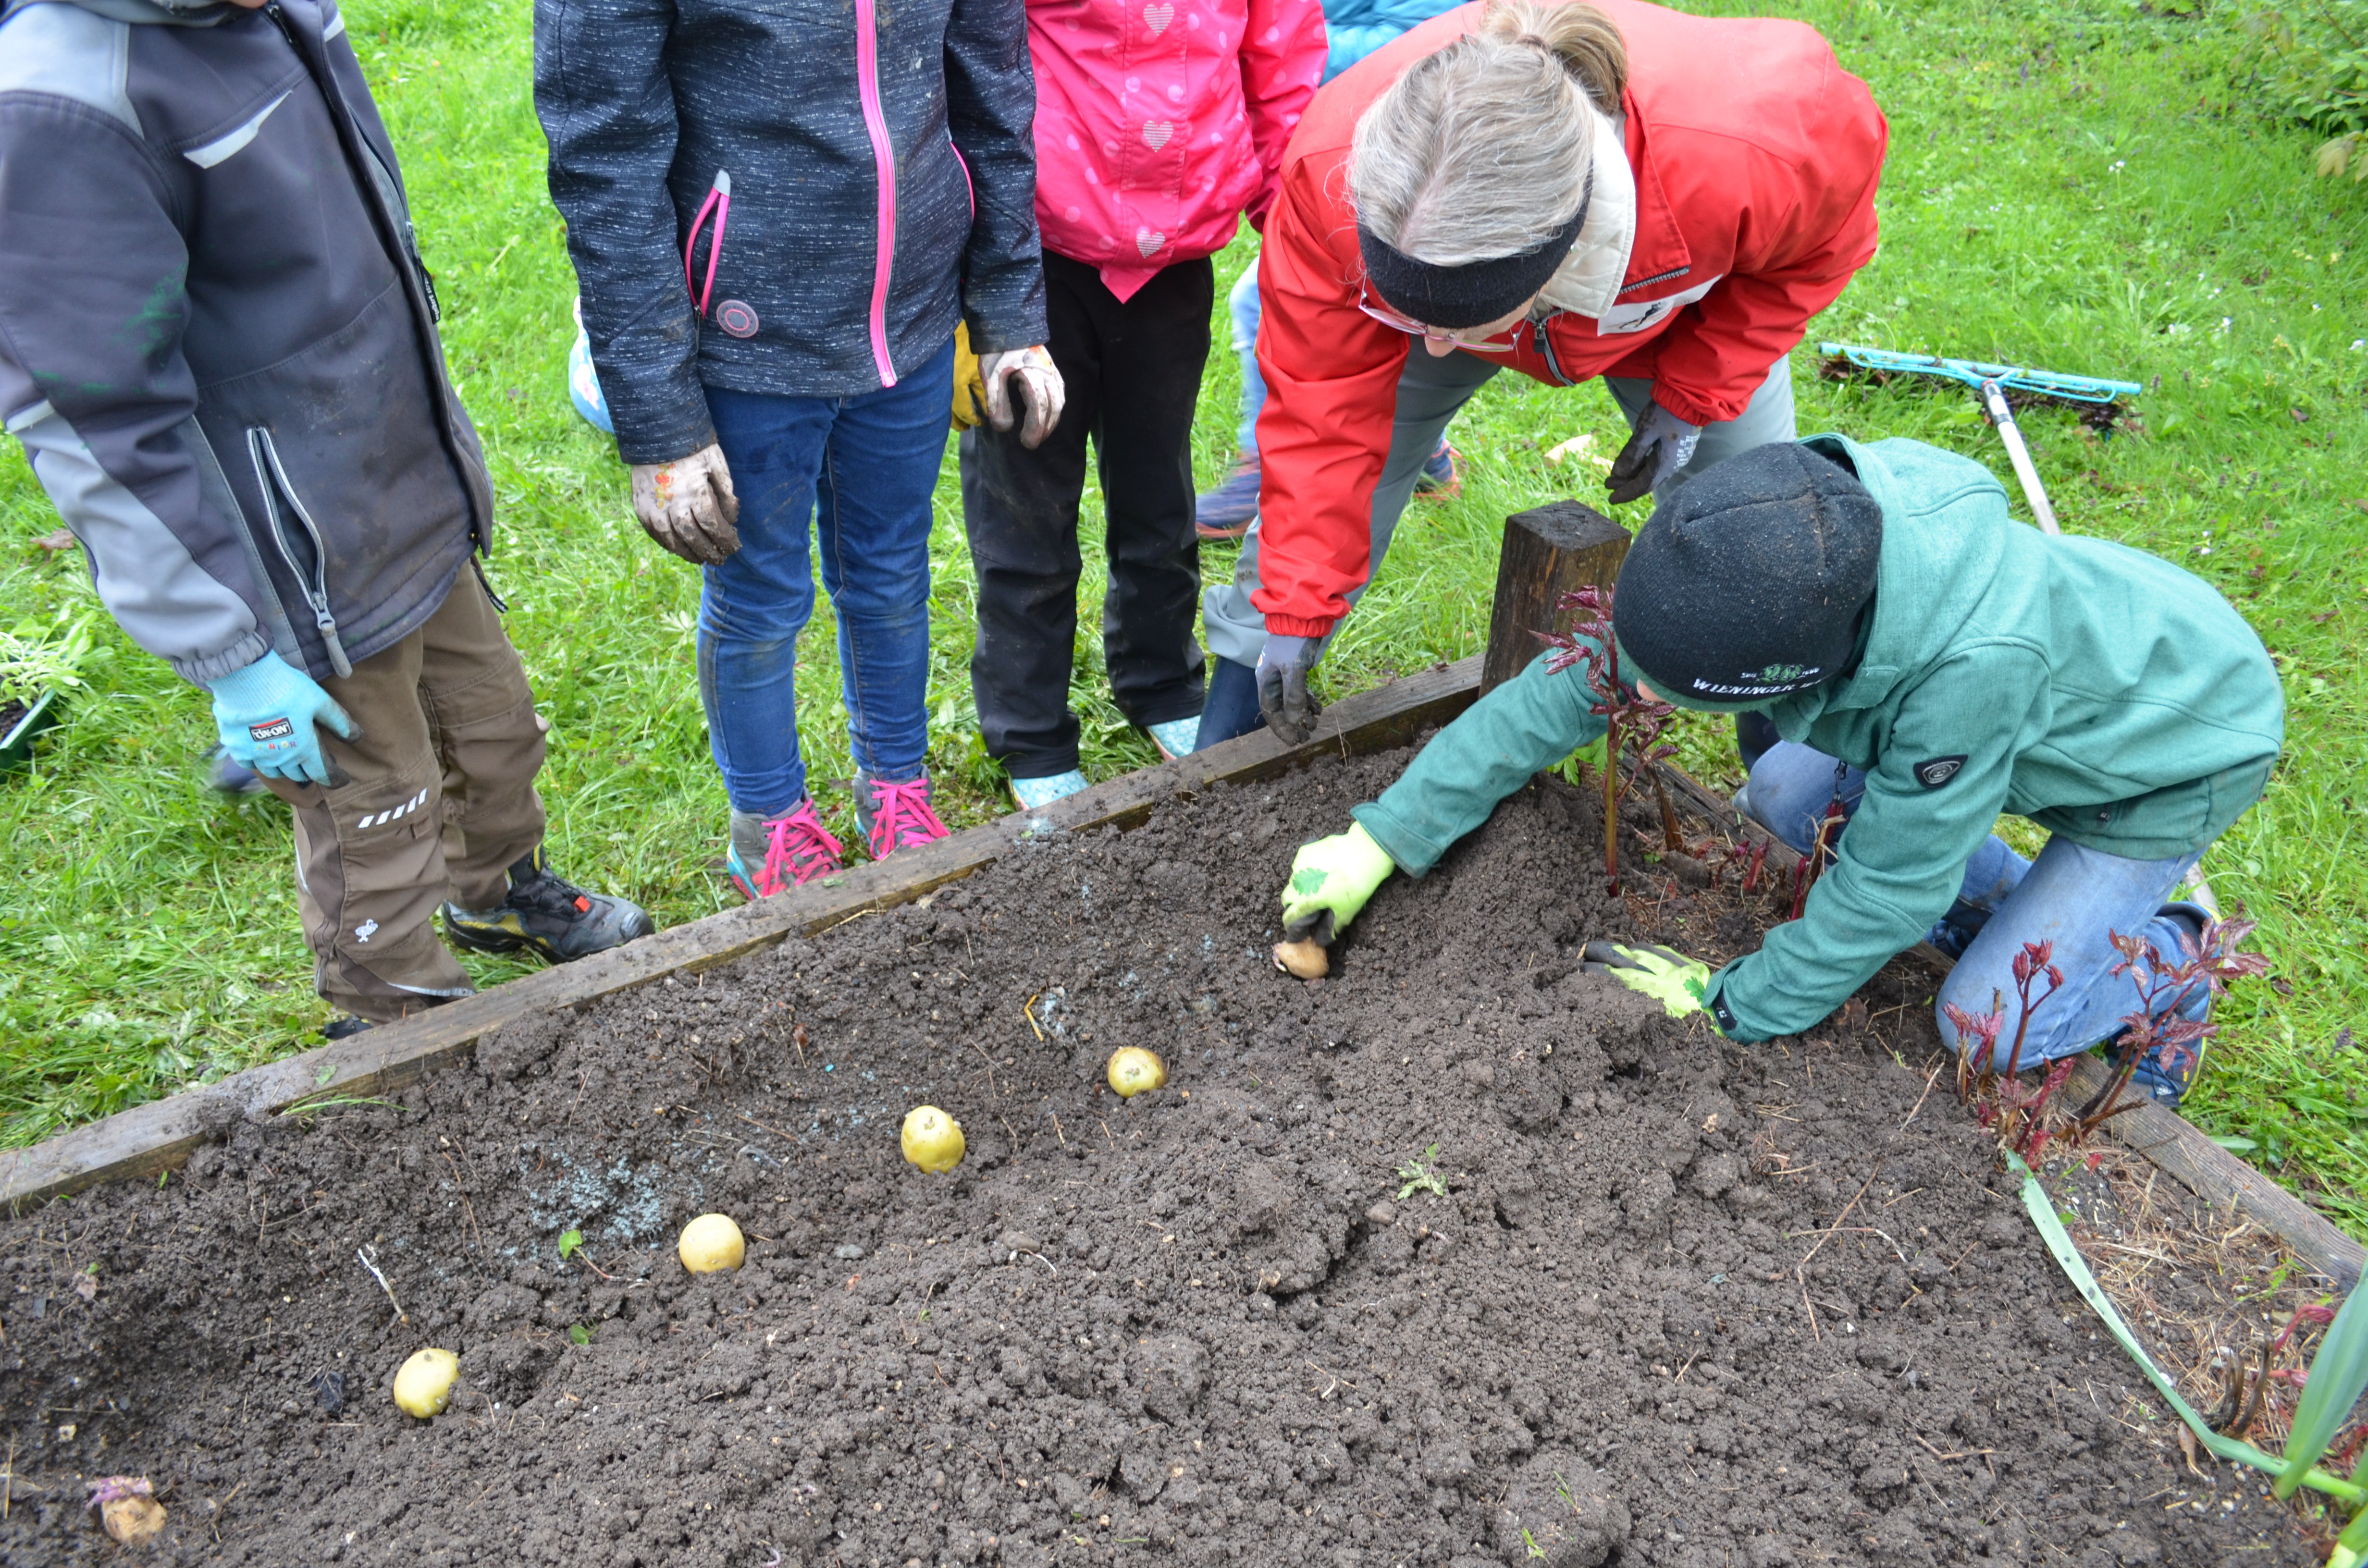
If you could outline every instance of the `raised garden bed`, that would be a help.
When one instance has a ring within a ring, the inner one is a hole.
[[[1716,958],[1759,940],[1759,902],[1640,880],[1622,904],[1602,897],[1592,804],[1550,784],[1522,792],[1427,881],[1385,887],[1323,984],[1282,981],[1267,963],[1273,896],[1293,849],[1395,775],[1402,751],[1164,803],[1144,827],[1031,838],[924,904],[882,910],[712,969],[505,1023],[465,1062],[373,1104],[244,1118],[227,1096],[188,1109],[213,1137],[168,1181],[107,1185],[0,1225],[0,1421],[12,1453],[0,1485],[0,1554],[50,1563],[114,1553],[80,1504],[88,1476],[146,1473],[171,1516],[155,1561],[617,1563],[1201,1562],[1674,1564],[2313,1562],[2296,1517],[2229,1471],[2190,1472],[2131,1369],[2082,1315],[1941,1078],[1924,971],[1895,965],[1826,1031],[1770,1047],[1735,1048],[1575,969],[1583,936],[1656,937]],[[462,1393],[431,1424],[400,1415],[386,1395],[399,1361],[423,1343],[461,1353]],[[972,1153],[951,1177],[921,1176],[896,1155],[897,1119],[928,1100],[964,1121]],[[708,1208],[735,1213],[752,1238],[742,1271],[692,1280],[672,1258],[675,1229]],[[1125,1103],[1099,1086],[1103,1056],[1128,1042],[1167,1056],[1171,1086]],[[356,1258],[370,1247],[407,1319]]]

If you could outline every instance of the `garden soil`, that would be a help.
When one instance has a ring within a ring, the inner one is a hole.
[[[1651,935],[1715,959],[1757,942],[1768,911],[1643,866],[1624,903],[1604,895],[1589,802],[1551,780],[1523,790],[1428,879],[1386,886],[1316,984],[1272,971],[1273,900],[1297,843],[1335,828],[1405,764],[1402,752],[1171,802],[1137,832],[1045,836],[939,895],[720,969],[515,1025],[392,1104],[253,1119],[221,1106],[222,1135],[168,1180],[103,1187],[0,1228],[0,1558],[12,1565],[115,1562],[85,1491],[100,1475],[146,1475],[169,1517],[144,1561],[198,1563],[906,1564],[1670,1565],[2310,1562],[2304,1526],[2248,1482],[2187,1471],[2129,1367],[2056,1275],[1936,1065],[1928,975],[1899,968],[1815,1036],[1738,1048],[1577,969],[1584,937]],[[460,1353],[460,1392],[432,1422],[400,1415],[388,1394],[397,1365],[427,1344]],[[951,1176],[926,1176],[899,1158],[899,1119],[925,1101],[961,1119],[970,1153]],[[739,1271],[689,1278],[673,1255],[679,1225],[708,1210],[734,1214],[750,1237]],[[1100,1086],[1105,1056],[1121,1044],[1156,1049],[1171,1083],[1129,1102]]]

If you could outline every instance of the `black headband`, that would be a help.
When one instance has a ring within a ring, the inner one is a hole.
[[[1575,244],[1591,205],[1593,173],[1591,163],[1578,208],[1567,222],[1533,251],[1457,265],[1430,264],[1407,256],[1384,242],[1360,222],[1358,233],[1360,252],[1369,282],[1385,303],[1413,320],[1440,329],[1460,330],[1497,321],[1526,304],[1547,284]]]

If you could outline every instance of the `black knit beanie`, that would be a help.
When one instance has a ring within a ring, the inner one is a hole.
[[[1618,575],[1612,616],[1630,679],[1641,676],[1658,695],[1681,705],[1750,706],[1819,686],[1843,674],[1855,650],[1861,614],[1873,596],[1883,530],[1880,506],[1853,473],[1799,443],[1773,443],[1742,452],[1695,475],[1657,507],[1633,543]]]

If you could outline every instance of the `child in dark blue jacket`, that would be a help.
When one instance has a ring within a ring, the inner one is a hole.
[[[823,580],[836,609],[844,699],[858,769],[856,810],[872,858],[942,836],[925,769],[930,499],[945,446],[958,322],[980,358],[989,418],[1005,428],[1023,408],[1031,446],[1058,417],[1061,387],[1049,358],[1034,197],[1033,87],[1021,0],[931,0],[883,8],[872,0],[538,0],[535,101],[551,146],[550,188],[566,221],[594,364],[643,526],[663,547],[704,567],[697,664],[712,749],[732,805],[728,864],[744,894],[759,897],[838,869],[843,849],[816,815],[796,733],[793,649],[813,608],[811,531],[819,522]]]

